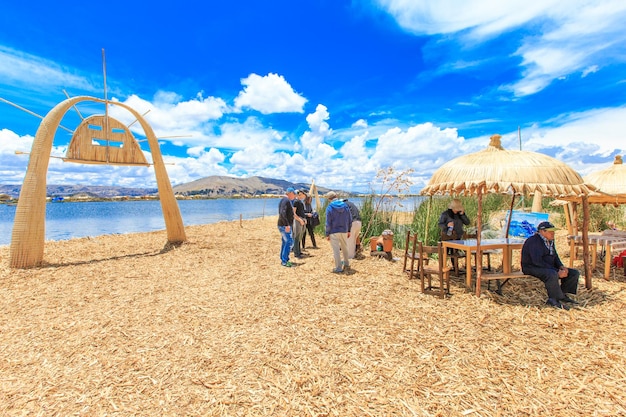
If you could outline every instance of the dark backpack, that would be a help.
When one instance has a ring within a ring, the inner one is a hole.
[[[315,227],[321,224],[320,223],[319,215],[317,212],[313,212],[311,217],[310,219],[310,223],[312,227]]]

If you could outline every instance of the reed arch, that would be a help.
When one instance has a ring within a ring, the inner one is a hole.
[[[62,119],[69,109],[79,103],[88,101],[110,105],[110,101],[87,96],[69,98],[58,104],[42,119],[35,136],[25,177],[17,204],[10,248],[10,267],[15,268],[26,268],[40,265],[43,260],[45,235],[46,179],[54,137]],[[137,111],[122,103],[116,102],[112,104],[128,110],[142,126],[148,142],[152,156],[159,195],[167,232],[168,243],[178,243],[187,240],[180,211],[165,167],[156,136],[148,122]],[[109,159],[96,158],[94,153],[87,152],[79,158],[73,157],[66,158],[67,162],[109,164]],[[138,160],[134,163],[118,159],[116,165],[148,165]],[[109,118],[108,113],[101,119],[109,129],[109,120],[115,127],[115,119]],[[78,139],[74,134],[72,141]]]

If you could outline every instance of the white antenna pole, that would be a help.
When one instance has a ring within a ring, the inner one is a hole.
[[[103,47],[102,51],[103,73],[104,89],[105,111],[105,121],[104,126],[106,142],[107,146],[106,151],[106,162],[109,163],[109,130],[108,107],[107,87],[106,78],[106,66],[105,51]]]
[[[522,150],[521,131],[521,129],[519,125],[518,126],[518,139],[520,152]],[[520,199],[520,203],[522,206],[522,210],[524,207],[524,194],[522,194]],[[507,231],[508,233],[508,230]]]
[[[106,73],[106,64],[105,51],[103,47],[102,52],[103,70],[104,90],[104,95],[105,105],[107,101],[108,100],[107,96],[107,92]]]
[[[29,114],[39,118],[43,120],[45,118],[44,117],[27,109],[9,101],[1,97],[0,96],[0,101],[10,105]],[[59,125],[59,127],[71,133],[74,133],[74,131],[62,125]]]
[[[72,106],[80,118],[84,121],[84,118],[76,106],[77,105],[74,105]],[[62,89],[63,92],[69,100],[70,97],[68,93],[67,93],[65,89]]]

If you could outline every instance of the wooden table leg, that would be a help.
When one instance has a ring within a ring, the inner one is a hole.
[[[612,244],[607,242],[605,245],[605,256],[604,260],[605,264],[604,273],[604,277],[607,281],[610,277],[610,271],[612,259],[611,253],[612,251]]]
[[[503,258],[502,263],[503,273],[508,274],[506,273],[511,273],[512,265],[512,251],[511,247],[507,245],[506,247],[503,247]]]
[[[472,271],[471,260],[472,257],[471,250],[466,250],[466,266],[465,264],[466,272],[466,287],[471,290]]]
[[[597,257],[598,247],[597,243],[593,243],[592,246],[592,270],[595,270],[596,266]]]
[[[573,266],[574,260],[576,257],[576,243],[574,238],[573,238],[569,240],[570,246],[570,254],[569,267],[572,268]]]

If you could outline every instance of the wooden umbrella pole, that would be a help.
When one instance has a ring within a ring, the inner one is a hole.
[[[571,213],[570,215],[572,220],[573,230],[573,235],[578,235],[579,228],[578,221],[578,204],[577,202],[573,202],[571,208]]]
[[[477,216],[477,236],[476,259],[476,296],[480,296],[481,287],[482,269],[482,253],[481,249],[482,215],[482,199],[483,187],[482,185],[478,187],[477,194],[478,201]],[[466,265],[466,268],[471,268],[471,265]]]
[[[509,211],[509,215],[506,227],[505,239],[509,237],[509,231],[512,218],[512,212],[514,207],[515,197],[515,193],[513,193],[513,197],[512,197],[510,209]]]
[[[428,234],[429,228],[430,216],[432,205],[432,193],[429,197],[429,203],[427,208],[426,223],[424,238],[424,244],[428,246]]]
[[[582,234],[583,254],[584,264],[585,282],[585,286],[588,290],[592,290],[592,279],[589,252],[588,227],[589,229],[589,209],[588,196],[584,195],[582,198],[583,212],[583,229]],[[610,262],[611,260],[605,257],[605,262]],[[607,255],[609,252],[607,249]]]

